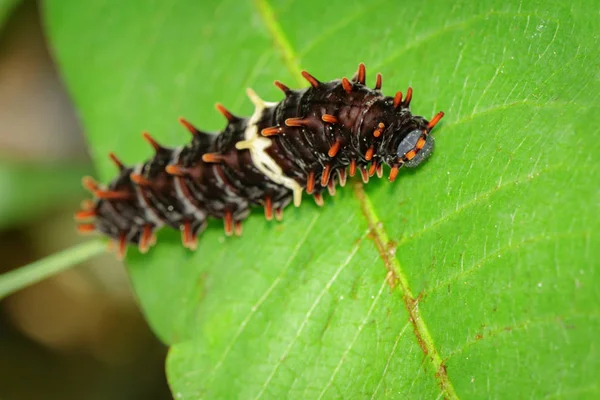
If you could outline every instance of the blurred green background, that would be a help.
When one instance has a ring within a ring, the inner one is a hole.
[[[127,276],[121,264],[110,255],[100,257],[19,292],[0,302],[0,400],[40,399],[171,399],[165,378],[164,365],[166,349],[151,333],[131,293]],[[81,176],[94,173],[84,142],[83,132],[49,53],[41,21],[38,1],[0,1],[0,273],[39,259],[88,239],[77,235],[71,215],[85,195],[80,184]]]

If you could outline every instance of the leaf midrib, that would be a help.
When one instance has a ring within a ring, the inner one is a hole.
[[[444,395],[450,399],[459,399],[446,372],[446,368],[433,340],[426,323],[420,314],[418,306],[418,299],[414,298],[404,271],[397,258],[389,253],[390,240],[368,196],[364,191],[362,183],[358,182],[354,186],[354,191],[359,201],[362,213],[370,229],[370,235],[374,242],[382,260],[388,270],[388,274],[396,284],[395,286],[400,287],[404,306],[408,312],[410,321],[414,328],[413,331],[421,349],[425,355],[433,370],[435,378]],[[273,9],[267,0],[255,0],[257,11],[265,25],[274,42],[274,46],[280,51],[285,65],[300,86],[304,86],[304,82],[300,79],[302,69],[299,64],[298,56],[284,33],[282,28],[276,19]]]

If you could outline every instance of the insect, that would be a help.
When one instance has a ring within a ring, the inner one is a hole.
[[[94,195],[94,199],[85,201],[80,212],[75,215],[80,233],[99,232],[117,241],[117,257],[124,258],[128,243],[135,244],[143,254],[156,242],[155,231],[164,226],[180,230],[184,247],[196,249],[198,235],[206,228],[208,217],[223,219],[226,236],[242,234],[242,222],[249,215],[251,206],[262,206],[267,220],[282,219],[284,208],[292,202],[299,207],[304,192],[311,194],[318,205],[323,205],[323,191],[334,196],[337,185],[344,186],[348,175],[353,176],[358,172],[365,183],[374,175],[382,177],[384,163],[390,167],[389,181],[394,181],[401,167],[415,167],[427,158],[433,150],[434,140],[430,132],[445,114],[441,111],[430,120],[411,114],[412,88],[408,88],[405,96],[398,91],[393,98],[382,95],[382,76],[377,74],[374,90],[366,87],[366,68],[361,62],[354,77],[321,82],[304,70],[301,75],[311,84],[306,89],[294,90],[278,81],[273,82],[286,96],[279,102],[264,102],[251,88],[246,91],[256,110],[249,118],[238,117],[217,103],[216,108],[227,120],[226,128],[217,134],[203,132],[181,117],[180,122],[192,135],[191,142],[179,148],[166,148],[145,132],[142,137],[154,148],[154,155],[150,160],[131,166],[124,165],[113,153],[109,155],[120,173],[105,187],[88,177],[83,178],[83,185]]]

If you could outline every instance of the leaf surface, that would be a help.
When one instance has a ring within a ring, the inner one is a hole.
[[[190,139],[175,121],[181,114],[203,129],[221,129],[225,122],[212,108],[218,100],[239,116],[253,112],[243,90],[249,86],[269,101],[282,99],[272,82],[275,78],[293,87],[307,86],[298,73],[305,68],[322,81],[352,75],[361,60],[367,64],[368,81],[374,84],[375,71],[383,74],[386,95],[411,85],[415,90],[412,112],[429,118],[440,109],[447,115],[435,131],[436,152],[429,161],[414,171],[403,171],[394,185],[384,180],[365,185],[353,182],[319,209],[308,198],[300,209],[286,209],[283,223],[268,223],[257,210],[245,224],[243,238],[225,238],[219,221],[212,223],[194,254],[182,249],[177,232],[161,232],[158,246],[147,255],[130,254],[127,265],[139,301],[153,329],[171,348],[167,363],[168,376],[175,398],[351,398],[598,397],[600,279],[597,272],[600,244],[598,206],[600,202],[600,75],[597,27],[600,19],[593,2],[513,1],[448,2],[437,0],[420,2],[308,1],[202,2],[187,0],[124,2],[113,0],[70,2],[48,0],[44,12],[57,59],[86,126],[92,151],[104,181],[116,174],[105,155],[113,149],[128,163],[138,162],[152,154],[138,134],[147,129],[166,145],[178,146]]]

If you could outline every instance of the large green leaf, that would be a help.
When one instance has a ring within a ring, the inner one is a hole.
[[[128,268],[142,307],[156,333],[172,347],[167,364],[168,377],[176,398],[449,397],[597,397],[600,391],[599,278],[596,269],[599,255],[600,77],[597,28],[600,22],[596,4],[539,1],[421,2],[309,1],[201,2],[196,0],[128,2],[113,0],[70,2],[49,0],[44,11],[57,58],[81,114],[103,179],[115,174],[105,154],[114,149],[127,162],[137,162],[152,154],[138,136],[146,128],[168,146],[190,140],[175,120],[182,114],[204,129],[220,129],[225,123],[211,106],[219,100],[237,114],[250,115],[252,108],[243,91],[249,85],[268,100],[282,97],[270,83],[276,78],[292,86],[306,85],[298,72],[304,67],[323,80],[352,75],[359,61],[366,62],[371,84],[376,71],[383,72],[385,93],[414,86],[413,112],[429,117],[440,108],[447,116],[435,133],[437,145],[435,156],[414,172],[404,171],[395,183],[350,184],[320,210],[309,200],[299,209],[287,209],[284,223],[267,223],[257,211],[245,224],[243,238],[225,238],[219,222],[212,223],[194,254],[181,248],[177,232],[161,233],[158,246],[147,255],[129,254]]]

